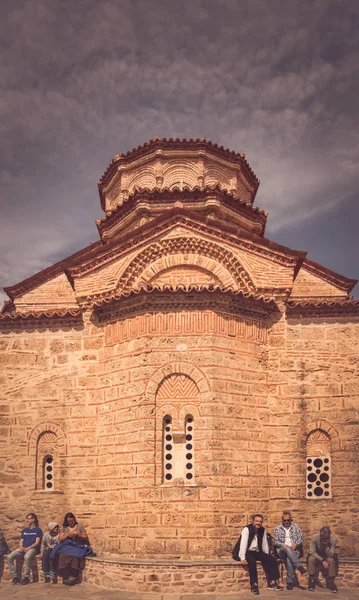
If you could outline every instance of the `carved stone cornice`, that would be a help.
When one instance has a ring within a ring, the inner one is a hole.
[[[318,317],[318,318],[327,316],[330,317],[359,317],[359,301],[350,297],[348,298],[330,298],[306,299],[288,300],[286,303],[286,313],[288,317]]]
[[[167,285],[161,287],[155,286],[141,286],[138,290],[134,290],[95,302],[93,306],[95,319],[100,323],[128,315],[132,315],[140,311],[172,311],[203,310],[208,309],[212,310],[221,309],[230,314],[242,314],[264,319],[270,314],[278,309],[273,298],[267,298],[239,290],[235,292],[231,289],[227,289],[220,286],[199,286],[192,285],[187,288],[181,285],[174,287]]]
[[[167,208],[172,208],[175,203],[180,203],[184,207],[196,212],[198,218],[198,212],[203,213],[205,218],[209,211],[215,211],[216,219],[222,221],[225,228],[229,221],[260,236],[264,235],[267,217],[267,212],[260,209],[245,201],[240,199],[226,190],[221,189],[219,185],[202,188],[196,187],[192,189],[188,187],[167,189],[135,189],[125,203],[106,213],[105,217],[96,222],[101,238],[105,241],[111,238],[119,232],[123,232],[130,227],[138,227],[142,217],[153,218],[159,215]]]

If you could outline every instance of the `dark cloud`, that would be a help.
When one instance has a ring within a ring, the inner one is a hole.
[[[357,140],[358,116],[357,112],[359,55],[358,44],[359,4],[350,0],[270,0],[185,0],[176,3],[165,0],[78,0],[72,4],[66,0],[20,0],[2,3],[0,42],[0,182],[2,213],[0,249],[0,279],[3,285],[13,284],[97,238],[93,220],[101,215],[95,183],[112,157],[157,135],[169,137],[205,137],[245,154],[262,181],[256,204],[269,211],[268,235],[280,242],[309,250],[310,257],[350,277],[358,277],[356,237],[349,233],[357,199],[359,155]]]

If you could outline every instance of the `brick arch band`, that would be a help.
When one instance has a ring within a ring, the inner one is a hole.
[[[228,272],[236,283],[238,287],[250,291],[254,291],[255,287],[248,273],[235,255],[229,250],[210,241],[194,237],[187,237],[181,236],[175,238],[163,240],[152,244],[139,253],[132,261],[119,279],[116,290],[119,292],[128,291],[132,288],[134,283],[149,264],[154,263],[159,257],[168,255],[181,254],[185,257],[186,254],[196,255],[215,260],[223,266],[223,273],[228,280]],[[187,264],[184,257],[183,265]]]
[[[67,451],[67,447],[65,435],[60,425],[52,422],[42,422],[37,425],[30,433],[27,446],[27,452],[29,457],[36,459],[37,445],[40,436],[45,433],[52,433],[56,435],[57,441],[57,448],[60,455],[65,455]]]
[[[210,387],[207,379],[203,372],[198,368],[186,362],[173,362],[165,364],[152,374],[146,386],[146,396],[154,399],[161,384],[165,379],[172,375],[185,375],[192,379],[196,385],[200,394],[202,395],[206,395],[210,393]]]
[[[322,419],[317,420],[308,422],[300,432],[299,436],[298,445],[300,450],[305,450],[308,439],[313,432],[319,430],[326,434],[330,440],[332,450],[335,451],[340,450],[340,440],[338,431],[328,422]]]

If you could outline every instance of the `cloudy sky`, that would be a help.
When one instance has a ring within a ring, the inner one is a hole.
[[[255,204],[269,212],[267,236],[294,249],[306,250],[312,259],[348,277],[358,279],[359,169],[358,125],[359,77],[359,2],[354,0],[15,0],[2,0],[0,11],[0,188],[1,199],[0,286],[12,285],[99,238],[93,221],[102,216],[96,182],[114,155],[130,149],[154,137],[204,137],[245,154],[262,183]]]

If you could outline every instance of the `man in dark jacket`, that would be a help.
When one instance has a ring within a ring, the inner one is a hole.
[[[233,554],[234,558],[240,561],[243,566],[247,566],[249,571],[251,590],[254,595],[259,595],[256,561],[260,561],[266,573],[268,580],[268,589],[282,591],[283,587],[279,586],[277,582],[280,575],[275,557],[271,555],[266,532],[263,526],[263,516],[260,514],[255,514],[252,518],[252,523],[244,527],[241,533],[241,536],[237,543],[236,548],[237,557]]]

